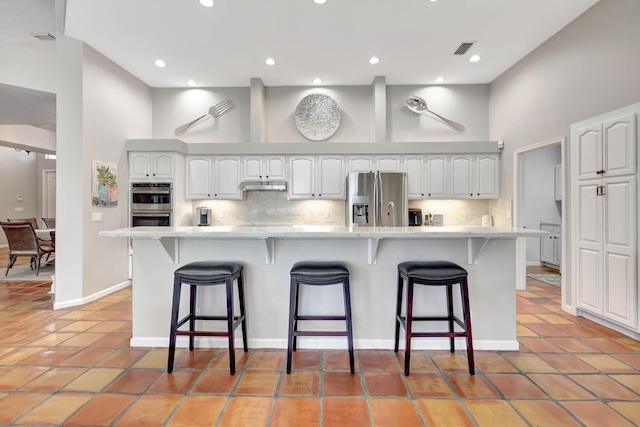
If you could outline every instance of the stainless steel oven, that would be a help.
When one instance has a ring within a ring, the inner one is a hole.
[[[172,183],[159,183],[143,182],[141,183],[131,183],[131,226],[171,226],[172,206]]]

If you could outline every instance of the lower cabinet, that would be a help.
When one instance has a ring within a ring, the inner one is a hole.
[[[243,192],[238,188],[242,175],[241,160],[239,156],[187,156],[186,161],[186,198],[193,200],[215,199],[224,200],[239,200],[243,198]]]
[[[549,236],[541,237],[541,242],[540,249],[541,247],[540,260],[543,265],[560,270],[561,266],[561,226],[557,225],[540,223],[540,230],[552,233]]]

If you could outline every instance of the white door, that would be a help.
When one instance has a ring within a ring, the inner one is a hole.
[[[265,171],[267,179],[286,179],[286,171],[285,160],[283,156],[267,156],[265,160]]]
[[[318,177],[317,194],[318,198],[340,200],[346,198],[346,174],[344,157],[340,156],[318,156]]]
[[[635,328],[637,324],[637,319],[635,315],[637,304],[635,269],[635,250],[634,245],[637,222],[635,202],[633,203],[636,189],[635,178],[622,178],[613,180],[608,180],[604,187],[604,195],[599,197],[605,200],[603,240],[604,268],[604,315],[608,318],[615,321]]]
[[[634,114],[629,114],[621,117],[603,122],[603,160],[603,165],[602,170],[604,170],[603,176],[608,177],[624,175],[635,174],[636,168],[636,129],[635,125]]]
[[[472,172],[473,162],[473,156],[452,156],[451,161],[451,177],[452,189],[451,194],[452,198],[465,199],[471,198],[474,196],[473,191],[473,176]]]
[[[424,158],[421,154],[416,156],[407,156],[405,159],[405,164],[407,176],[407,189],[408,199],[415,200],[424,198],[425,194],[425,163]]]
[[[575,197],[578,197],[577,228],[576,244],[577,250],[577,272],[576,283],[578,283],[578,307],[599,314],[603,314],[602,291],[602,263],[602,235],[603,197],[598,195],[598,188],[601,181],[592,181],[586,183],[582,183],[577,187],[578,191]]]
[[[159,179],[170,179],[174,177],[174,155],[171,153],[156,153],[152,155],[153,162],[152,177]]]
[[[199,157],[187,157],[186,162],[186,199],[207,199],[211,197],[211,187],[212,183],[211,174],[211,167],[212,165],[210,156],[203,156]]]
[[[602,144],[601,125],[597,124],[578,130],[576,135],[577,143],[577,157],[578,161],[577,180],[600,178],[599,172],[602,167]]]
[[[314,157],[290,157],[289,164],[290,178],[288,188],[288,193],[289,199],[307,199],[314,198]]]
[[[46,218],[56,218],[56,170],[43,170],[43,193],[42,216]]]
[[[428,155],[426,160],[427,164],[426,179],[426,190],[427,198],[449,198],[448,187],[448,157],[441,155]]]
[[[500,194],[499,181],[500,183],[500,159],[498,155],[477,155],[475,160],[476,174],[476,196],[483,198],[499,198]]]
[[[550,235],[542,237],[540,242],[541,248],[540,257],[540,261],[552,264],[554,263],[554,226],[550,225],[540,225],[540,230],[550,232]]]
[[[218,199],[233,200],[240,200],[243,196],[243,192],[239,189],[239,185],[241,174],[241,162],[239,157],[235,156],[236,157],[216,157],[214,163],[214,192],[213,197]]]

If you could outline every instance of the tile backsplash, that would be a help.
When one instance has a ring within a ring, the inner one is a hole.
[[[228,225],[251,224],[257,225],[296,224],[311,224],[344,225],[345,221],[345,201],[339,200],[287,200],[287,192],[265,191],[251,191],[246,193],[246,200],[234,201],[216,201],[208,200],[192,202],[193,210],[197,207],[204,206],[212,208],[212,225]],[[465,225],[481,225],[482,215],[491,214],[493,200],[419,200],[409,202],[409,207],[422,209],[423,216],[428,212],[435,214],[444,214],[444,226]]]

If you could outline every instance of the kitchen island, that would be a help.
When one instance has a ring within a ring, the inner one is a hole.
[[[394,318],[398,263],[411,260],[448,260],[459,264],[469,271],[469,288],[474,344],[478,350],[518,350],[516,337],[515,256],[516,239],[526,237],[539,238],[547,233],[537,230],[497,227],[352,227],[319,225],[269,226],[240,225],[203,227],[139,227],[99,232],[100,236],[131,238],[133,246],[132,270],[133,318],[132,346],[167,346],[174,270],[190,261],[223,260],[240,262],[245,265],[245,279],[249,346],[253,348],[286,348],[289,292],[289,270],[295,262],[305,260],[320,261],[335,260],[346,262],[350,271],[355,348],[393,348]],[[342,297],[339,286],[305,288],[301,295],[300,312],[308,314],[326,313],[337,314],[342,312]],[[414,314],[440,314],[446,305],[443,289],[416,286]],[[199,289],[199,311],[224,313],[225,302],[223,286]],[[300,339],[299,348],[346,348],[345,339],[309,337]],[[448,349],[448,338],[415,340],[414,349]],[[226,347],[225,338],[199,337],[196,344],[201,347]],[[420,325],[427,331],[447,327],[443,324]],[[454,301],[458,314],[460,310],[459,292]],[[223,322],[206,326],[224,328]],[[186,346],[186,338],[177,345]],[[336,330],[344,326],[336,322]],[[458,348],[465,348],[462,339]]]

